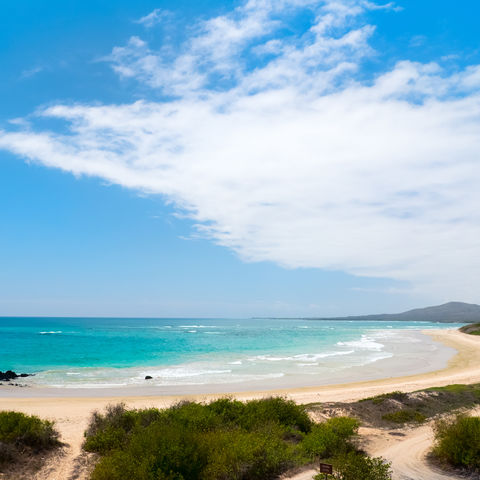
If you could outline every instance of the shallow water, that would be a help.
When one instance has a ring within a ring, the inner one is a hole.
[[[254,387],[312,385],[360,379],[379,378],[394,370],[396,375],[426,371],[443,367],[454,352],[434,342],[429,337],[419,334],[420,329],[459,328],[459,324],[443,324],[423,322],[389,322],[321,321],[294,319],[205,319],[35,318],[1,318],[0,323],[1,342],[0,347],[1,370],[12,369],[18,372],[37,373],[27,381],[32,384],[60,387],[116,387],[145,385],[145,375],[154,377],[148,384],[161,387],[206,385],[247,384]]]

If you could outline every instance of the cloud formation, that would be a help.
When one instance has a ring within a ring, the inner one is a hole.
[[[453,72],[434,63],[422,64],[406,60],[364,81],[362,61],[375,53],[368,42],[376,27],[361,22],[367,9],[396,8],[394,4],[381,5],[359,0],[248,0],[227,14],[199,22],[181,46],[168,45],[155,52],[139,37],[132,37],[125,46],[114,48],[108,59],[119,76],[132,78],[161,94],[163,101],[145,100],[123,105],[57,105],[39,110],[35,115],[66,121],[68,133],[32,129],[0,132],[0,147],[31,160],[78,175],[88,175],[143,192],[162,195],[196,222],[197,230],[217,243],[233,250],[247,261],[273,261],[288,268],[309,267],[340,270],[359,275],[387,277],[410,282],[415,290],[445,299],[478,300],[480,261],[480,188],[480,65]],[[300,28],[296,17],[309,18],[309,26]]]
[[[171,16],[171,12],[161,9],[156,9],[148,14],[136,20],[136,23],[141,24],[146,28],[150,28],[166,20]]]

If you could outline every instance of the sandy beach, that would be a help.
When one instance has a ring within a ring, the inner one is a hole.
[[[470,336],[455,330],[431,330],[423,332],[435,340],[458,351],[444,369],[427,373],[362,382],[315,387],[249,392],[234,394],[235,398],[244,399],[264,397],[270,395],[281,395],[303,404],[327,401],[354,401],[362,398],[396,390],[413,391],[434,386],[441,386],[458,383],[480,383],[480,337]],[[182,399],[205,401],[215,398],[221,395],[155,396],[133,396],[128,394],[97,397],[61,397],[55,389],[56,397],[43,397],[35,396],[36,389],[17,389],[4,386],[0,391],[0,408],[4,410],[16,410],[54,420],[64,442],[68,444],[66,448],[63,462],[56,462],[55,468],[50,468],[48,475],[43,471],[38,478],[59,479],[70,478],[72,470],[81,459],[81,444],[89,416],[93,410],[104,408],[107,404],[122,402],[133,408],[152,407],[166,407]],[[22,396],[17,395],[21,390]]]

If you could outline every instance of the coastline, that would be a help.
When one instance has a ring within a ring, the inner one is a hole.
[[[14,409],[37,414],[45,415],[51,419],[59,416],[48,409],[54,406],[57,411],[60,407],[78,408],[78,412],[102,408],[107,404],[121,401],[134,408],[149,406],[166,407],[180,400],[206,401],[223,396],[231,396],[241,399],[259,398],[271,395],[279,395],[287,397],[299,403],[309,403],[327,401],[355,401],[362,398],[396,390],[411,391],[437,386],[443,386],[456,383],[480,383],[480,337],[470,336],[455,330],[428,330],[421,332],[431,337],[437,342],[453,349],[457,352],[449,361],[445,368],[425,373],[417,373],[409,375],[346,383],[292,388],[283,388],[248,391],[171,395],[145,394],[133,393],[130,388],[114,394],[102,390],[102,395],[81,395],[75,396],[63,395],[61,390],[49,388],[21,388],[4,386],[0,391],[0,409]]]
[[[438,342],[425,333],[432,329],[393,329],[389,326],[383,329],[371,329],[358,332],[353,339],[334,338],[331,346],[319,345],[315,347],[302,345],[301,349],[270,350],[242,353],[235,352],[224,358],[215,355],[174,365],[144,366],[121,368],[110,367],[103,369],[96,367],[83,371],[70,367],[58,371],[46,370],[19,382],[27,388],[10,388],[6,385],[0,386],[0,397],[122,397],[143,396],[182,397],[190,395],[224,394],[237,395],[242,393],[287,390],[363,382],[430,372],[444,369],[456,353],[455,349]],[[145,376],[152,377],[146,382]]]
[[[456,354],[449,361],[447,367],[432,372],[335,385],[326,385],[322,386],[232,393],[226,395],[244,400],[274,395],[280,395],[302,404],[331,401],[339,401],[348,402],[371,396],[398,390],[405,391],[413,391],[436,386],[443,386],[456,383],[480,383],[480,337],[467,335],[456,330],[431,330],[422,332],[432,337],[436,341],[456,350]],[[66,472],[70,471],[82,452],[83,433],[94,410],[101,410],[109,404],[123,402],[130,408],[146,408],[150,407],[165,408],[181,400],[210,401],[226,394],[205,394],[168,396],[142,395],[122,395],[77,397],[59,396],[57,390],[50,393],[58,395],[47,397],[35,396],[37,389],[22,389],[5,387],[0,392],[0,409],[20,411],[54,421],[63,441],[67,444],[62,461],[55,470],[57,475],[60,471],[67,476],[54,478],[68,478]]]

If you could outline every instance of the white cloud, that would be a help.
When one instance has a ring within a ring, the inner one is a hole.
[[[143,25],[147,28],[150,28],[158,24],[163,22],[171,17],[171,13],[167,10],[159,9],[155,9],[150,13],[140,18],[135,22]]]
[[[21,78],[24,79],[32,77],[43,71],[44,71],[44,67],[40,66],[37,66],[32,68],[24,70],[21,74]]]
[[[58,105],[39,111],[37,115],[65,120],[71,126],[68,134],[30,130],[0,133],[0,146],[36,162],[80,175],[90,175],[150,194],[161,194],[196,221],[200,232],[234,251],[248,261],[272,261],[289,268],[310,267],[341,270],[360,275],[389,277],[412,283],[415,290],[442,298],[478,299],[480,263],[480,188],[480,66],[474,66],[453,74],[436,65],[404,61],[368,82],[359,81],[363,58],[373,53],[368,41],[375,28],[359,24],[363,12],[374,5],[363,1],[250,0],[229,14],[199,23],[193,35],[174,55],[169,48],[156,53],[142,40],[133,36],[125,47],[116,47],[109,58],[117,72],[162,90],[170,99],[162,102],[144,101],[123,105]],[[295,12],[310,12],[313,24],[307,29],[287,35],[278,34]],[[257,65],[248,65],[256,57]]]

